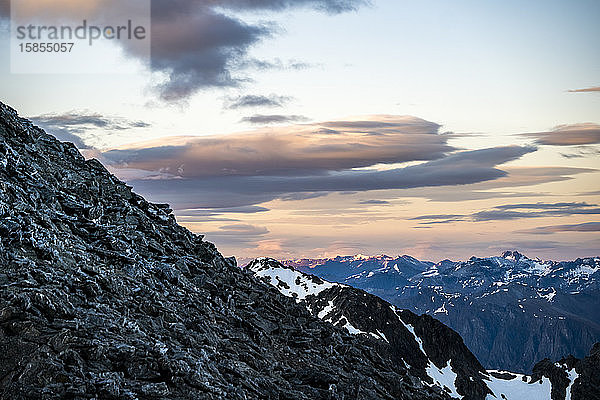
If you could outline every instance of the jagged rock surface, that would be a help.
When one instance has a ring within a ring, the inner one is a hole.
[[[422,385],[419,379],[393,364],[369,339],[357,337],[309,315],[306,309],[235,266],[233,260],[223,258],[213,245],[177,225],[167,205],[150,204],[109,173],[97,160],[85,160],[71,143],[61,143],[18,116],[15,111],[0,103],[0,399],[405,399],[443,399],[448,397],[438,389]]]
[[[591,350],[589,355],[582,359],[571,356],[566,357],[555,363],[551,362],[549,359],[545,359],[536,364],[533,369],[532,378],[536,381],[541,379],[545,376],[549,378],[552,384],[552,400],[563,400],[567,399],[578,400],[600,400],[600,343],[596,343]]]

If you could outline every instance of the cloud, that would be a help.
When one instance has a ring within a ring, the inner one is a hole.
[[[121,131],[139,128],[145,128],[151,125],[142,121],[134,121],[123,118],[103,115],[86,111],[72,111],[61,114],[46,114],[30,117],[33,122],[49,132],[62,141],[68,141],[73,143],[80,149],[91,149],[92,147],[85,142],[87,132],[96,129],[102,129],[104,135],[108,135],[113,131]]]
[[[228,234],[248,236],[260,236],[265,235],[270,232],[264,227],[260,227],[248,224],[235,224],[223,226],[218,229],[220,229],[219,234]]]
[[[587,223],[564,225],[559,225],[539,227],[529,230],[519,231],[519,233],[547,234],[551,234],[561,232],[600,232],[600,222],[587,222]]]
[[[100,128],[107,130],[123,130],[151,126],[143,121],[133,121],[121,118],[105,116],[97,113],[91,113],[85,112],[73,111],[62,114],[47,114],[31,117],[34,122],[45,126],[62,127],[73,127],[90,126]]]
[[[592,87],[588,88],[576,89],[569,90],[569,92],[573,93],[592,92],[600,92],[600,86],[596,87]]]
[[[545,196],[545,192],[535,191],[535,186],[546,183],[559,182],[575,179],[573,175],[597,172],[597,169],[564,167],[522,167],[506,166],[501,169],[508,174],[498,179],[471,184],[467,186],[414,188],[398,192],[397,197],[414,198],[423,198],[435,202],[460,202],[474,200],[509,198],[532,198]],[[514,189],[525,187],[533,188],[527,191]]]
[[[166,81],[159,86],[161,98],[167,101],[175,101],[187,98],[199,90],[205,88],[238,86],[248,80],[242,75],[235,76],[235,72],[248,66],[247,53],[252,46],[275,35],[278,28],[272,24],[244,22],[232,15],[231,11],[282,11],[302,7],[309,7],[330,14],[336,14],[354,10],[367,3],[362,0],[263,0],[256,1],[242,0],[152,0],[152,69],[168,74]]]
[[[285,201],[298,201],[318,198],[323,197],[328,195],[328,193],[312,193],[308,192],[304,193],[303,192],[299,192],[297,193],[292,193],[284,194],[279,197],[280,200]]]
[[[245,22],[234,15],[239,12],[243,13],[267,11],[282,12],[302,8],[309,8],[332,15],[352,11],[369,4],[366,0],[161,0],[151,0],[151,67],[153,71],[163,73],[164,79],[157,87],[161,99],[168,101],[182,101],[202,89],[239,86],[249,80],[241,71],[249,66],[248,52],[251,47],[274,36],[280,29],[272,22]],[[121,2],[114,0],[88,0],[84,1],[62,0],[47,2],[29,0],[28,10],[33,15],[38,15],[44,22],[59,17],[70,17],[75,21],[80,21],[83,15],[89,20],[107,20],[123,14],[122,10],[140,6],[143,2],[136,0]],[[121,43],[130,57],[140,57],[139,50],[127,43]],[[0,11],[5,17],[9,15],[8,0],[0,0]],[[301,68],[305,66],[301,61],[289,62],[289,68]],[[264,68],[268,63],[276,66],[276,62],[265,62]]]
[[[475,213],[471,216],[474,221],[514,220],[515,219],[529,218],[552,217],[579,215],[585,215],[600,214],[600,210],[599,205],[583,203],[537,203],[535,204],[518,204],[498,206],[494,209]]]
[[[436,214],[434,215],[427,215],[415,217],[411,218],[411,220],[444,220],[456,218],[460,218],[464,217],[464,215],[452,214]]]
[[[269,107],[273,108],[282,107],[287,103],[292,100],[292,97],[286,96],[280,96],[273,94],[267,96],[261,95],[247,95],[241,96],[234,98],[229,98],[226,103],[225,107],[229,109],[251,108],[260,107]]]
[[[497,206],[496,209],[506,210],[525,209],[548,210],[575,210],[588,209],[593,205],[583,202],[573,202],[551,203],[543,203],[539,202],[537,203],[533,203],[513,204]]]
[[[120,168],[138,170],[167,172],[183,178],[282,175],[286,176],[321,175],[331,172],[371,166],[377,164],[389,164],[440,159],[455,149],[447,144],[447,137],[438,134],[439,125],[415,117],[397,116],[369,116],[354,122],[360,127],[352,127],[350,122],[329,122],[260,129],[252,132],[222,136],[192,137],[172,137],[134,145],[104,152],[101,156],[104,162],[115,168],[117,174]],[[323,130],[325,125],[337,127],[337,135]]]
[[[542,145],[565,146],[575,146],[595,144],[600,144],[600,125],[593,123],[579,123],[581,124],[563,125],[559,126],[548,132],[530,133],[524,134],[522,135],[536,139],[536,143]]]
[[[389,201],[379,200],[366,200],[364,201],[360,201],[359,204],[364,205],[389,205],[390,203]]]
[[[251,58],[252,59],[247,59],[240,62],[237,67],[241,69],[255,69],[260,71],[279,70],[277,71],[294,70],[299,71],[313,68],[322,67],[322,64],[309,63],[293,59],[284,61],[278,58],[276,58],[270,61]]]
[[[410,220],[425,220],[420,224],[433,224],[448,223],[460,221],[470,221],[474,222],[495,221],[512,220],[528,218],[555,217],[578,215],[591,215],[600,214],[600,206],[583,202],[542,203],[533,203],[511,204],[497,206],[490,210],[481,211],[470,214],[447,214],[425,215],[412,218]]]
[[[301,122],[306,121],[309,119],[303,116],[297,115],[265,115],[255,114],[255,115],[242,118],[241,122],[245,122],[253,124],[260,125],[279,124],[286,123]]]
[[[200,216],[204,217],[221,215],[226,214],[235,213],[246,214],[250,214],[266,212],[271,211],[267,208],[258,206],[242,206],[238,207],[212,208],[184,209],[179,211],[177,216],[184,217],[195,217]]]
[[[207,239],[216,243],[220,246],[231,246],[250,245],[252,248],[257,246],[256,242],[263,238],[271,232],[265,227],[248,224],[240,223],[221,226],[217,231],[206,232],[205,235]]]
[[[535,150],[529,147],[510,146],[456,153],[441,159],[403,168],[382,171],[376,170],[350,170],[304,175],[291,175],[217,176],[198,179],[140,180],[130,182],[140,193],[147,193],[157,201],[169,201],[175,203],[176,208],[194,208],[200,204],[204,207],[224,207],[223,203],[240,206],[262,203],[292,193],[361,191],[460,185],[496,179],[507,173],[495,167],[516,159]]]
[[[525,212],[513,211],[501,210],[495,209],[497,210],[490,210],[482,211],[475,213],[471,216],[473,220],[477,222],[486,221],[491,221],[512,220],[526,218],[534,218],[544,216],[548,216],[543,213],[535,212]]]
[[[600,155],[600,149],[594,146],[579,146],[574,153],[560,153],[562,157],[569,159],[579,158],[592,157],[596,157]]]
[[[213,6],[218,6],[238,11],[255,10],[268,10],[279,11],[290,8],[301,6],[314,8],[318,10],[333,14],[356,10],[359,7],[371,4],[369,0],[195,0],[197,2]],[[193,4],[195,1],[183,0],[178,1],[188,1]]]

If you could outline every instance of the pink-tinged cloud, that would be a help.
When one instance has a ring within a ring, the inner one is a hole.
[[[259,176],[272,175],[295,176],[312,175],[382,164],[389,164],[440,159],[455,149],[447,144],[447,136],[438,134],[439,125],[415,117],[379,115],[348,121],[334,121],[257,130],[247,133],[222,136],[166,138],[105,152],[101,157],[113,167],[119,169],[125,168],[144,171],[159,171],[183,178],[230,176]]]
[[[535,228],[530,230],[522,231],[522,233],[545,234],[550,234],[564,232],[581,232],[585,233],[596,232],[600,232],[600,222],[589,222],[585,223],[577,224],[561,225],[547,226]]]
[[[290,175],[237,175],[154,180],[137,180],[129,181],[139,193],[150,195],[153,201],[169,201],[177,209],[235,207],[262,203],[294,194],[338,192],[361,192],[373,190],[398,189],[464,185],[492,180],[507,176],[506,172],[496,166],[518,159],[524,155],[533,152],[536,148],[515,146],[500,147],[455,153],[440,159],[406,167],[387,170],[361,170],[349,169],[342,171],[307,171],[303,174]]]
[[[569,90],[569,92],[574,93],[593,92],[600,92],[600,86],[595,87],[585,88],[579,89],[575,89]]]
[[[536,143],[542,145],[565,146],[572,146],[596,144],[600,144],[600,125],[593,123],[579,123],[581,124],[561,125],[548,132],[528,133],[523,135],[536,139]]]

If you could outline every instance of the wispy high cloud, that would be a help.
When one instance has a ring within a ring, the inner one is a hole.
[[[600,144],[600,125],[593,123],[579,123],[581,124],[563,125],[559,126],[548,132],[528,133],[523,135],[536,139],[536,143],[542,145],[567,146],[575,146],[595,144]]]
[[[91,130],[98,129],[102,129],[104,135],[110,135],[112,131],[121,131],[139,128],[146,128],[151,125],[142,121],[135,121],[119,117],[111,116],[107,116],[96,113],[85,111],[72,111],[61,114],[46,114],[30,117],[32,121],[58,138],[59,140],[72,142],[80,149],[88,149],[92,147],[86,141],[86,133]]]
[[[261,60],[253,58],[249,58],[240,62],[237,68],[246,69],[253,69],[261,71],[278,70],[278,71],[291,70],[299,71],[323,66],[320,64],[310,63],[292,59],[290,60],[284,61],[278,58],[271,60]]]
[[[263,95],[246,95],[227,99],[225,107],[229,109],[254,108],[260,107],[275,108],[282,107],[290,101],[292,100],[292,97],[286,96],[281,96],[272,94],[267,96]]]
[[[596,215],[600,214],[600,206],[595,204],[589,204],[584,202],[570,203],[543,203],[520,204],[510,204],[497,206],[489,210],[485,210],[469,214],[453,214],[425,215],[412,218],[412,220],[420,220],[427,221],[420,223],[425,225],[434,224],[449,223],[461,221],[483,222],[488,221],[503,221],[533,218],[552,217],[559,217],[579,215]]]
[[[226,214],[250,214],[261,213],[271,211],[267,208],[258,206],[243,206],[239,207],[211,208],[184,209],[179,211],[178,217],[208,217]]]
[[[575,148],[575,153],[560,153],[561,156],[568,159],[584,158],[589,157],[596,157],[600,156],[600,149],[595,146],[580,146]]]
[[[284,124],[299,122],[308,121],[307,117],[299,115],[266,115],[257,114],[242,118],[241,122],[245,122],[256,125]]]
[[[600,232],[600,222],[585,222],[587,223],[576,224],[558,225],[538,227],[537,228],[521,231],[520,233],[546,234],[550,234],[562,232],[582,232],[586,233],[593,232]]]
[[[265,227],[242,223],[238,223],[221,226],[215,231],[210,231],[205,233],[206,239],[213,241],[218,241],[220,245],[229,246],[237,246],[241,245],[248,246],[256,246],[257,241],[269,234],[269,230]]]
[[[390,203],[389,201],[381,200],[367,200],[363,201],[360,201],[359,204],[364,205],[389,205]]]

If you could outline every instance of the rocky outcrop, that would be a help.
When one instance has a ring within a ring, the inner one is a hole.
[[[579,399],[594,400],[600,399],[600,343],[596,343],[591,350],[589,356],[582,359],[578,359],[572,356],[566,357],[555,363],[551,362],[549,359],[545,359],[536,364],[533,369],[532,378],[534,382],[539,382],[545,377],[549,378],[552,384],[552,400],[564,400],[569,398],[575,400]]]
[[[310,315],[305,308],[221,256],[213,245],[178,225],[168,206],[149,203],[109,173],[97,160],[85,160],[73,145],[59,142],[0,103],[0,399],[438,399],[449,398],[440,388],[424,385],[408,368],[399,368],[369,339],[354,335]]]

